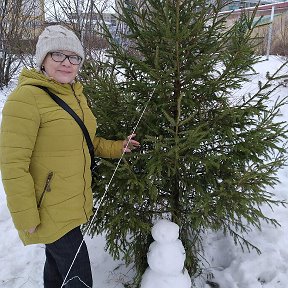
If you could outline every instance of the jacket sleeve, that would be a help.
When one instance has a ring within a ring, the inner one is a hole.
[[[123,140],[114,141],[112,140],[107,140],[103,138],[95,136],[93,140],[93,142],[95,154],[97,156],[105,158],[120,158],[122,154],[123,148]]]
[[[1,174],[4,188],[7,198],[7,204],[9,209],[15,226],[17,230],[25,230],[36,226],[41,223],[37,207],[34,184],[32,177],[29,171],[30,160],[37,136],[38,130],[40,123],[40,118],[35,99],[29,89],[22,87],[12,93],[7,100],[2,111],[2,118],[0,140],[0,160]]]

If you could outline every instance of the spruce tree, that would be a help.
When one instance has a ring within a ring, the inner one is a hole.
[[[193,276],[199,265],[198,253],[201,246],[201,232],[207,229],[221,230],[232,235],[236,244],[257,249],[244,238],[252,225],[260,229],[262,220],[278,225],[277,221],[264,215],[261,209],[265,204],[272,205],[286,204],[267,191],[268,186],[272,187],[278,182],[277,171],[286,164],[285,143],[287,131],[286,123],[279,121],[280,108],[286,103],[286,99],[271,101],[270,97],[277,87],[272,85],[279,74],[268,75],[265,83],[259,83],[257,91],[236,93],[255,73],[252,66],[261,60],[253,53],[260,40],[252,36],[256,23],[253,15],[244,15],[232,25],[227,27],[226,16],[220,15],[223,1],[209,2],[202,0],[144,0],[122,2],[118,18],[123,33],[112,34],[104,24],[104,36],[110,46],[97,61],[88,61],[82,74],[86,92],[98,122],[98,135],[112,139],[124,138],[129,134],[143,113],[136,131],[138,141],[142,142],[140,150],[124,156],[111,182],[95,218],[89,227],[89,234],[106,232],[108,249],[115,258],[124,257],[127,264],[134,263],[136,268],[135,286],[139,285],[140,278],[146,267],[146,255],[150,241],[150,229],[156,218],[167,218],[180,225],[180,236],[187,254],[185,265]],[[99,178],[94,185],[95,208],[105,192],[118,161],[101,159],[99,163]]]

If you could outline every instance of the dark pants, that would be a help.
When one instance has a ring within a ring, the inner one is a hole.
[[[79,252],[71,269],[67,278],[66,275],[70,267],[82,241],[83,237],[79,227],[77,227],[69,232],[61,238],[50,244],[46,244],[45,253],[46,251],[46,260],[44,268],[44,288],[60,288],[63,283],[64,278],[66,277],[65,283],[66,283],[65,288],[77,288],[92,287],[92,276],[89,256],[85,242],[83,242]]]

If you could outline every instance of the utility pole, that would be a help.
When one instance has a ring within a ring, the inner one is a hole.
[[[266,60],[270,59],[269,58],[271,46],[272,37],[273,27],[274,11],[275,13],[275,7],[273,4],[271,11],[270,23],[269,27],[268,38],[267,47]]]
[[[83,28],[84,19],[83,18],[84,14],[83,16],[83,9],[82,11],[83,5],[83,0],[79,0],[81,1],[77,1],[77,8],[76,6],[79,22],[79,27],[78,25],[79,29],[80,39],[83,44],[84,37]]]

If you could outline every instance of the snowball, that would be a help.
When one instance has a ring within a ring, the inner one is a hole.
[[[165,219],[161,219],[152,227],[152,231],[151,232],[154,240],[159,242],[164,243],[176,241],[177,238],[178,240],[179,234],[179,227],[177,224]]]
[[[192,283],[191,284],[191,279],[186,269],[185,269],[184,273],[179,273],[179,275],[175,276],[163,275],[159,275],[157,272],[153,271],[149,268],[148,267],[143,275],[140,288],[190,288]]]
[[[178,238],[176,241],[169,243],[160,243],[156,241],[150,244],[149,250],[147,256],[148,264],[152,270],[158,273],[165,274],[178,275],[183,270],[184,266],[184,262],[186,257],[185,250],[181,241]]]

